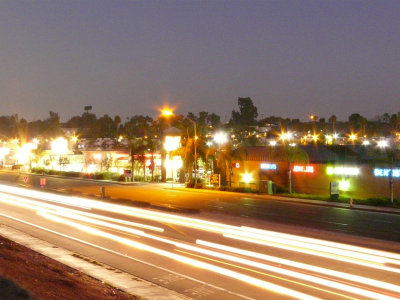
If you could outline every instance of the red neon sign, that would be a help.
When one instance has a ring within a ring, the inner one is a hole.
[[[292,171],[293,169],[293,172],[310,173],[314,173],[314,166],[306,165],[307,166],[301,165],[294,165]]]
[[[233,162],[232,165],[233,168],[240,168],[240,163],[238,162]]]

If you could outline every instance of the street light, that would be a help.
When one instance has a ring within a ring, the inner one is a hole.
[[[198,137],[197,136],[197,125],[195,121],[190,118],[186,116],[185,118],[192,122],[194,127],[194,159],[195,177],[195,184],[197,184],[197,145],[196,147]]]
[[[164,108],[162,109],[161,110],[161,115],[164,117],[168,118],[174,115],[174,113],[172,109],[170,108]]]

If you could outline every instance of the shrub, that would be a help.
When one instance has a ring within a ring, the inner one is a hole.
[[[195,190],[196,189],[200,189],[203,188],[203,184],[202,183],[198,183],[194,185]]]
[[[288,189],[286,187],[280,186],[276,186],[276,193],[288,193]]]
[[[62,172],[61,171],[53,170],[49,170],[49,173],[47,174],[52,175],[62,175]]]
[[[111,179],[113,181],[125,181],[125,176],[120,174],[114,173],[113,172]]]
[[[93,179],[99,180],[103,180],[104,179],[104,175],[101,173],[96,173],[95,175],[94,173]]]
[[[139,175],[135,175],[134,177],[134,181],[139,182],[140,181],[144,181],[144,177]]]
[[[194,188],[194,182],[186,182],[186,187],[189,188]]]
[[[82,177],[82,173],[78,172],[70,171],[66,172],[65,171],[63,175],[65,176],[72,177]]]
[[[32,168],[31,171],[32,173],[41,174],[48,174],[49,172],[49,170],[48,169],[40,168]]]

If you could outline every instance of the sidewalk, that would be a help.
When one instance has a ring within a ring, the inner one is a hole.
[[[336,202],[317,200],[297,198],[287,197],[276,195],[266,195],[247,193],[242,193],[222,191],[202,189],[187,188],[183,185],[175,186],[175,184],[173,188],[169,187],[164,187],[167,189],[178,190],[184,192],[193,192],[216,193],[225,195],[229,194],[237,196],[241,196],[249,198],[254,198],[266,200],[270,200],[288,202],[298,203],[310,205],[314,205],[340,208],[367,211],[375,212],[396,214],[400,214],[400,208],[385,207],[381,206],[376,206],[357,204],[353,204],[352,206],[348,203]]]

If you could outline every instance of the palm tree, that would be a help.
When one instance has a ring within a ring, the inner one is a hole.
[[[309,161],[308,154],[301,148],[297,146],[284,145],[280,147],[267,147],[268,151],[267,156],[270,161],[287,162],[288,166],[288,187],[289,193],[292,193],[292,175],[291,171],[293,163],[298,163],[307,164]]]
[[[194,139],[191,137],[187,137],[186,139],[182,139],[182,147],[181,147],[172,153],[181,157],[183,164],[182,168],[185,172],[189,174],[188,182],[192,182],[193,170],[193,166],[195,158],[194,155]],[[198,159],[199,155],[199,153],[197,153],[197,158],[195,159]]]
[[[247,152],[246,153],[245,147],[237,149],[233,149],[231,144],[227,144],[222,149],[218,151],[217,160],[217,164],[216,164],[218,169],[221,174],[221,181],[224,182],[228,182],[229,187],[231,187],[232,181],[232,161],[235,160],[239,160],[241,161],[245,160]],[[228,178],[225,177],[228,172]]]
[[[145,164],[143,160],[144,158],[144,154],[146,150],[146,146],[143,141],[143,140],[135,138],[134,138],[130,140],[129,141],[129,148],[131,159],[131,180],[134,181],[134,170],[135,160],[139,160],[139,161],[144,167],[145,169]]]

